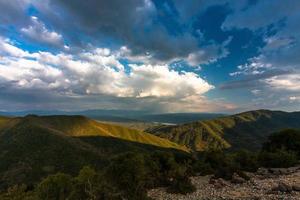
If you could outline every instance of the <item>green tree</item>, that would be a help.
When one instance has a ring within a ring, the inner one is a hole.
[[[283,150],[296,152],[298,156],[299,159],[300,157],[300,130],[291,129],[287,129],[272,134],[269,136],[268,141],[263,144],[263,150],[266,151],[270,152],[274,152],[278,150]]]
[[[37,194],[40,199],[47,200],[64,200],[68,198],[73,189],[73,184],[72,177],[69,175],[62,173],[58,173],[54,175],[51,175],[46,178],[38,185],[37,190]]]
[[[0,194],[0,199],[3,200],[37,200],[37,198],[34,193],[33,191],[27,191],[27,186],[23,184],[21,185],[16,185],[9,188],[8,189],[6,193],[2,194]]]
[[[107,182],[111,182],[113,186],[114,184],[121,191],[123,191],[124,198],[135,200],[133,199],[147,199],[146,192],[146,181],[148,173],[143,155],[138,153],[127,153],[119,156],[113,160],[111,164],[107,169],[105,173],[105,177],[107,180]]]

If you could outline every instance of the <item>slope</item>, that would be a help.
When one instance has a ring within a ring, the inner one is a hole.
[[[76,174],[83,166],[88,165],[98,169],[108,164],[109,158],[118,154],[130,151],[147,152],[156,150],[171,151],[176,151],[176,149],[186,149],[169,141],[155,136],[134,130],[112,125],[100,123],[81,116],[52,116],[42,117],[31,115],[30,116],[14,118],[0,117],[0,189],[19,183],[34,184],[47,175],[58,172],[63,172],[72,174]]]
[[[179,144],[185,145],[197,151],[209,148],[227,148],[232,147],[233,149],[244,148],[254,150],[258,149],[270,133],[286,128],[300,128],[300,112],[293,112],[291,113],[279,111],[261,110],[256,110],[225,117],[216,118],[216,119],[200,121],[174,126],[162,126],[149,129],[145,131],[161,137],[166,138]]]
[[[145,133],[141,131],[124,127],[117,125],[103,123],[95,121],[83,116],[65,116],[61,115],[53,116],[39,116],[31,115],[24,118],[30,119],[31,122],[47,128],[52,130],[59,131],[66,135],[74,137],[87,137],[96,136],[111,137],[128,141],[157,146],[165,148],[171,148],[183,150],[187,150],[185,148],[177,144],[165,139],[160,138],[148,133]]]

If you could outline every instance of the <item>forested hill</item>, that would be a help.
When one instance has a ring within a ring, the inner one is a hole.
[[[259,149],[262,144],[270,133],[287,128],[300,128],[300,112],[288,112],[264,110],[255,110],[233,115],[210,120],[198,121],[181,125],[170,126],[166,125],[147,129],[146,131],[160,137],[168,139],[179,144],[185,145],[194,150],[201,150],[211,148],[227,148],[232,147],[233,149],[244,148],[252,150]]]

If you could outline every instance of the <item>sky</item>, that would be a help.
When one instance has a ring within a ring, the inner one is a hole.
[[[158,113],[167,112],[214,112],[233,113],[247,110],[262,109],[293,111],[300,109],[300,1],[290,0],[128,0],[8,0],[0,0],[0,111],[39,110],[75,110],[98,109],[144,110]]]

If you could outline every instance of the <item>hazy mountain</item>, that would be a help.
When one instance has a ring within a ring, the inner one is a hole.
[[[196,121],[201,120],[212,119],[217,117],[224,116],[224,114],[212,113],[168,113],[154,114],[148,111],[121,110],[114,110],[97,109],[93,110],[71,111],[49,110],[51,111],[45,110],[33,110],[13,112],[0,112],[0,115],[5,116],[23,116],[31,114],[47,116],[52,115],[81,115],[98,120],[104,121],[132,123],[137,122],[152,122],[165,123],[178,124]]]
[[[153,134],[187,146],[194,150],[202,150],[208,148],[245,148],[255,150],[259,148],[269,134],[280,129],[291,128],[300,128],[300,112],[287,112],[263,110],[259,110],[255,111],[251,111],[229,116],[216,118],[211,120],[198,121],[181,125],[167,126],[160,126],[147,129],[146,131]]]
[[[98,168],[107,164],[107,159],[114,155],[128,151],[146,151],[158,149],[163,150],[180,149],[184,148],[165,139],[160,138],[153,135],[136,130],[115,125],[100,123],[82,116],[45,116],[41,117],[33,115],[13,118],[7,117],[0,117],[0,187],[20,183],[33,183],[40,180],[40,178],[48,174],[60,171],[70,173],[77,173],[80,168],[85,165],[90,165]]]
[[[213,113],[167,113],[163,114],[158,114],[142,115],[141,118],[143,121],[158,122],[163,123],[178,124],[191,122],[199,120],[206,120],[215,118],[223,116],[225,116],[225,114]]]

